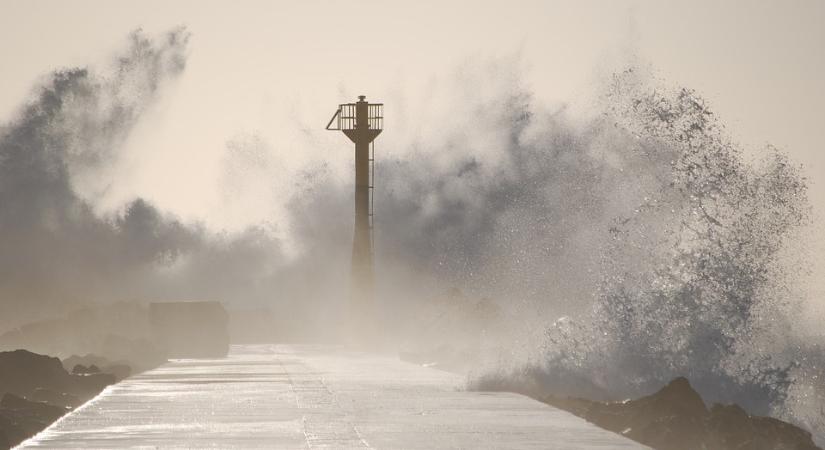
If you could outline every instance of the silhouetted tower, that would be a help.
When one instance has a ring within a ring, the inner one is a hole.
[[[327,126],[327,130],[341,130],[355,145],[355,220],[352,255],[351,290],[351,312],[354,325],[371,326],[370,320],[373,310],[373,209],[374,139],[381,133],[383,126],[383,104],[369,104],[362,95],[356,103],[341,104]]]

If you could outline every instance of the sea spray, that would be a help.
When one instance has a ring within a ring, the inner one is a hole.
[[[645,169],[653,183],[632,211],[615,217],[605,232],[611,238],[602,251],[601,278],[590,313],[558,320],[547,328],[543,361],[533,360],[522,369],[485,376],[519,378],[534,391],[600,399],[636,397],[652,392],[677,376],[686,376],[707,401],[740,404],[751,413],[776,416],[799,424],[816,433],[824,429],[822,368],[823,350],[821,343],[807,342],[792,329],[798,304],[804,300],[797,288],[805,269],[804,260],[785,253],[801,238],[810,216],[805,181],[798,167],[776,148],[766,148],[760,161],[748,162],[701,97],[693,91],[652,85],[631,70],[615,76],[606,94],[606,121],[627,136],[622,151],[649,160]]]
[[[710,401],[737,401],[755,412],[766,411],[817,431],[823,429],[822,343],[807,341],[792,330],[796,305],[805,299],[795,286],[801,263],[787,252],[807,219],[805,183],[794,163],[774,149],[765,149],[762,163],[749,163],[698,94],[653,83],[633,70],[617,75],[605,90],[602,114],[588,118],[573,117],[564,106],[537,103],[513,60],[469,61],[396,115],[416,119],[393,122],[377,146],[375,203],[377,288],[389,338],[419,317],[407,314],[425,298],[452,285],[498,306],[508,329],[489,344],[496,354],[488,360],[503,373],[514,368],[541,388],[571,395],[617,398],[651,392],[677,375],[686,375]],[[114,217],[99,217],[93,204],[97,195],[115,180],[105,176],[107,166],[163,87],[184,70],[186,33],[178,30],[156,41],[134,34],[109,77],[86,68],[55,73],[0,134],[0,224],[4,248],[0,274],[4,326],[55,313],[49,307],[128,298],[218,298],[228,303],[265,305],[298,324],[306,336],[332,329],[340,316],[351,236],[351,184],[327,165],[311,163],[294,174],[258,161],[278,161],[269,153],[284,150],[254,138],[230,140],[228,152],[252,159],[255,172],[227,165],[225,186],[261,191],[276,177],[290,180],[293,192],[268,189],[252,206],[281,203],[288,216],[277,225],[293,254],[283,256],[284,242],[256,224],[239,234],[210,233],[198,224],[184,224],[142,199],[129,200]],[[322,152],[309,138],[300,151]],[[240,185],[233,177],[256,178]]]

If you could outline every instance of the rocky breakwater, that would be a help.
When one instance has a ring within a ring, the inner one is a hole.
[[[0,448],[9,448],[35,434],[63,415],[96,395],[108,385],[115,383],[118,379],[115,375],[101,372],[72,374],[67,371],[60,359],[23,350],[0,352]]]
[[[571,412],[599,426],[660,450],[693,450],[697,449],[740,450],[822,450],[815,445],[809,432],[792,424],[773,418],[748,415],[740,406],[715,404],[708,409],[699,394],[692,388],[687,379],[679,377],[672,381],[656,393],[633,400],[606,403],[579,398],[564,398],[552,396],[545,396],[539,399],[546,403]]]

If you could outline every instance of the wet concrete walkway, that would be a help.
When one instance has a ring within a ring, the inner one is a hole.
[[[570,414],[517,394],[465,392],[464,377],[399,361],[394,357],[348,352],[339,348],[310,346],[258,345],[233,347],[227,359],[176,360],[107,388],[102,394],[25,443],[20,448],[288,448],[368,448],[391,449],[440,448],[632,449],[645,447],[594,426]]]

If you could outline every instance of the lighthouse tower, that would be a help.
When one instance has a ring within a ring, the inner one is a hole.
[[[373,328],[374,302],[373,239],[374,140],[383,130],[383,104],[368,103],[362,94],[356,103],[341,104],[326,127],[327,130],[341,130],[355,145],[355,173],[354,230],[351,267],[350,324],[354,330],[366,331]]]

